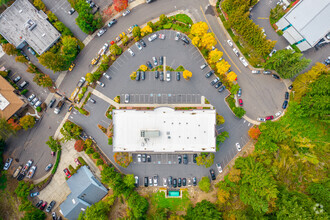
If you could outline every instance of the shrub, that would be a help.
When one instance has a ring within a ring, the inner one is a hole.
[[[80,139],[76,141],[74,147],[78,153],[79,152],[80,152],[84,150],[84,148],[85,144],[83,140]]]
[[[115,102],[120,103],[120,96],[116,96],[114,99]]]
[[[83,165],[86,165],[87,167],[87,164],[83,158],[82,157],[78,157],[79,162]]]
[[[89,148],[92,144],[93,143],[91,139],[87,139],[86,138],[85,143],[86,148]]]
[[[61,149],[59,149],[57,153],[57,156],[56,161],[53,168],[51,173],[54,174],[55,174],[56,171],[60,160],[61,153]]]
[[[180,66],[174,71],[184,71],[186,69],[182,66]]]
[[[40,106],[39,105],[36,109],[37,112],[41,112],[41,110],[42,110]]]
[[[88,147],[86,150],[86,154],[88,154],[89,155],[94,153],[94,149],[92,147]]]
[[[98,159],[96,163],[97,166],[103,165],[104,163],[103,159]]]
[[[211,184],[210,185],[210,181],[209,177],[205,176],[206,177],[202,177],[202,178],[198,184],[199,188],[203,191],[205,192],[209,192]]]
[[[108,145],[112,145],[113,142],[112,137],[109,137],[108,140]]]
[[[75,169],[71,166],[73,165],[69,165],[69,169],[71,173],[71,176],[74,171]]]
[[[97,159],[100,158],[100,154],[98,152],[94,152],[96,153],[92,153],[94,154],[92,155],[93,159]]]
[[[20,92],[21,95],[25,95],[28,91],[29,90],[25,89]]]
[[[164,25],[163,24],[163,29],[170,29],[172,27],[172,23],[168,23]]]

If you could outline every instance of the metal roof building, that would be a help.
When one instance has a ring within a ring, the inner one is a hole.
[[[330,0],[301,0],[288,12],[276,23],[279,29],[283,31],[283,35],[287,40],[290,44],[294,44],[302,51],[308,50],[308,49],[313,47],[323,38],[330,32],[330,24],[329,20],[330,12]]]
[[[13,4],[4,11],[0,16],[0,34],[9,42],[21,50],[27,43],[29,45],[40,55],[46,51],[57,42],[61,35],[57,30],[47,19],[47,15],[43,11],[39,11],[27,0],[16,0]]]
[[[175,110],[168,107],[160,107],[153,110],[135,110],[119,109],[113,110],[113,151],[116,152],[212,152],[216,151],[216,136],[215,132],[216,120],[216,111],[212,109]]]

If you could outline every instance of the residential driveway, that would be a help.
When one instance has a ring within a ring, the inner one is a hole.
[[[74,149],[74,145],[75,141],[68,141],[62,145],[62,150],[60,162],[56,172],[48,186],[40,192],[40,194],[35,201],[36,202],[39,200],[48,201],[48,205],[52,200],[56,201],[56,206],[55,204],[54,210],[62,203],[71,192],[66,181],[66,176],[63,170],[71,165],[75,168],[78,165],[73,161],[80,156],[84,159],[90,168],[93,173],[100,179],[100,171],[95,165],[91,159],[83,152],[78,152]]]

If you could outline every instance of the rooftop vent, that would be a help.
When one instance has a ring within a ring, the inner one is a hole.
[[[26,28],[31,31],[38,25],[34,22],[34,21],[30,19],[30,20],[27,21],[25,25],[25,29]]]
[[[43,33],[42,36],[43,37],[47,34]]]
[[[22,13],[24,11],[21,9],[20,8],[19,13]]]

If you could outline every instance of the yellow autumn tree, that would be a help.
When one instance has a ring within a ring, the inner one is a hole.
[[[235,81],[236,77],[237,79],[237,74],[232,71],[233,72],[231,72],[227,75],[227,79],[232,82]]]
[[[195,36],[201,36],[207,33],[208,28],[209,30],[207,23],[201,21],[201,22],[194,23],[191,28],[191,29],[190,33]]]
[[[217,70],[218,73],[221,74],[225,74],[229,69],[231,65],[230,65],[227,61],[223,60],[221,61],[216,64]]]
[[[136,72],[132,72],[132,74],[130,76],[131,80],[135,80],[136,78]]]
[[[199,47],[200,46],[201,38],[197,36],[196,36],[192,38],[192,44],[197,47]]]
[[[86,81],[90,83],[94,82],[94,77],[92,73],[87,73],[85,77]]]
[[[230,197],[230,193],[227,191],[223,189],[219,189],[217,193],[217,197],[219,202],[221,203],[219,204],[224,204],[229,198]]]
[[[184,79],[189,80],[192,76],[192,72],[188,71],[189,70],[185,70],[184,69],[183,74]]]
[[[209,63],[213,64],[214,63],[218,62],[221,57],[223,56],[223,52],[222,52],[217,49],[210,51],[208,57]]]
[[[141,29],[141,36],[145,36],[152,32],[152,28],[148,25],[146,26],[145,27]]]
[[[149,68],[145,65],[140,65],[139,69],[142,71],[147,71],[148,69]]]
[[[215,46],[217,42],[215,38],[213,33],[205,33],[201,38],[201,46],[209,50],[211,50],[213,46]]]

